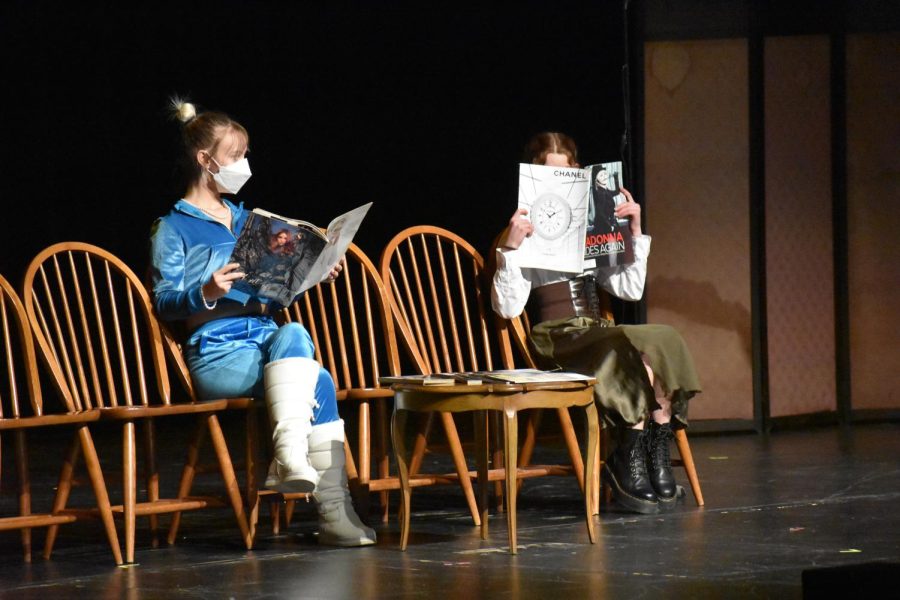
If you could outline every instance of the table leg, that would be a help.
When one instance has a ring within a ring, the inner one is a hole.
[[[505,411],[504,426],[505,454],[505,473],[507,504],[507,514],[510,554],[517,554],[517,534],[516,511],[517,489],[517,472],[518,462],[517,458],[518,438],[517,411],[509,409]]]
[[[596,542],[596,537],[593,517],[594,497],[594,487],[598,480],[593,476],[594,470],[594,464],[597,459],[599,440],[599,422],[595,403],[591,401],[585,408],[588,430],[588,442],[586,451],[585,480],[585,509],[589,538],[592,544]]]
[[[392,440],[397,461],[400,484],[400,513],[401,532],[400,548],[403,552],[407,548],[410,520],[410,485],[407,449],[405,441],[405,432],[408,416],[408,411],[395,408],[392,418]]]

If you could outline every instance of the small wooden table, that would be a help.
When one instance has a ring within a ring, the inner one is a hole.
[[[396,383],[392,385],[395,395],[395,405],[392,420],[392,438],[398,465],[402,507],[401,530],[401,550],[405,550],[408,544],[411,487],[408,467],[410,458],[406,438],[406,428],[409,412],[476,412],[475,428],[482,539],[487,539],[488,530],[487,507],[488,472],[488,410],[501,411],[504,416],[505,484],[510,553],[517,554],[516,501],[517,489],[518,411],[525,409],[553,409],[564,407],[580,406],[585,410],[589,432],[586,453],[586,474],[592,473],[599,439],[599,425],[592,389],[595,379],[584,381],[569,381],[511,384],[505,383],[492,383],[476,385],[459,384],[434,386],[409,383]],[[595,530],[592,516],[593,478],[586,475],[584,488],[586,522],[591,543],[595,543]]]

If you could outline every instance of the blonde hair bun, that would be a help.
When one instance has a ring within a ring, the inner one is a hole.
[[[183,99],[174,96],[171,101],[172,110],[174,117],[183,123],[188,123],[197,116],[196,108],[193,104]]]

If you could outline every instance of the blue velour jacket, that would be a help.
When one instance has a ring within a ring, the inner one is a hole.
[[[247,213],[242,204],[236,205],[226,199],[222,199],[232,211],[232,231],[183,199],[178,201],[169,213],[156,221],[151,232],[151,254],[154,303],[158,315],[165,320],[183,319],[195,313],[206,310],[201,294],[201,286],[208,281],[214,272],[225,265],[230,257],[237,238],[247,219]],[[233,288],[223,299],[245,304],[254,297]]]

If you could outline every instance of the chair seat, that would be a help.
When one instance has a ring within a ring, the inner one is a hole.
[[[258,404],[261,404],[259,400],[253,397],[238,397],[236,398],[228,398],[223,400],[226,402],[226,410],[246,410]]]
[[[0,422],[0,431],[7,430],[13,430],[47,426],[78,424],[97,421],[100,417],[100,410],[90,410],[76,413],[58,414],[13,418],[3,418]]]
[[[185,414],[196,414],[221,411],[226,409],[228,405],[227,400],[213,400],[201,402],[167,405],[121,407],[111,407],[100,409],[100,415],[102,419],[117,420],[154,417]]]
[[[380,398],[393,398],[393,391],[389,388],[354,388],[346,390],[346,400],[366,400]]]

